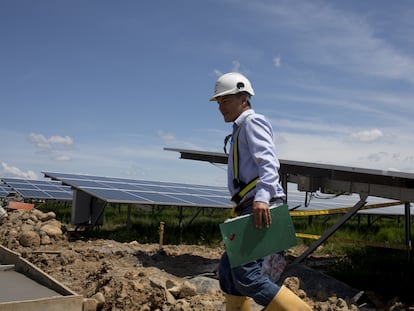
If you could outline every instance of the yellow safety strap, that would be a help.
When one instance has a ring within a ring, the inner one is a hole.
[[[241,190],[235,194],[232,198],[232,201],[238,204],[246,194],[254,188],[256,187],[257,182],[259,179],[259,177],[257,177],[252,180],[246,184],[240,181],[239,176],[239,163],[238,158],[239,160],[238,139],[239,133],[243,124],[244,124],[244,120],[241,125],[237,128],[234,139],[233,144],[233,169],[234,177],[233,182],[235,186],[241,188]],[[246,117],[245,121],[248,118]]]
[[[233,172],[234,176],[233,183],[239,183],[239,172],[238,167],[239,169],[238,156],[238,137],[241,127],[244,122],[238,127],[238,128],[235,134],[233,145],[236,148],[233,148]]]

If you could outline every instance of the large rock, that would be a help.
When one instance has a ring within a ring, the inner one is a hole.
[[[197,276],[187,281],[189,282],[195,286],[198,293],[205,294],[209,293],[220,292],[221,291],[218,280],[211,278],[203,276]]]
[[[36,247],[40,246],[40,242],[41,242],[40,236],[37,232],[33,231],[26,231],[21,234],[19,241],[20,244],[25,247]]]
[[[39,230],[44,232],[51,237],[59,237],[63,234],[61,229],[58,227],[52,224],[45,224],[47,225],[43,225]]]
[[[44,226],[45,225],[49,225],[54,226],[61,229],[62,227],[62,226],[61,222],[55,219],[50,219],[52,220],[43,221]]]
[[[42,214],[39,218],[40,220],[44,222],[55,219],[56,218],[56,214],[53,212],[51,211],[47,213],[42,213]]]
[[[93,311],[97,310],[98,305],[98,301],[92,298],[87,298],[83,299],[83,311]]]

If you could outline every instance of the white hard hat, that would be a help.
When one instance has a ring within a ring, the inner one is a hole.
[[[214,95],[209,101],[216,101],[217,97],[226,95],[235,94],[242,92],[246,92],[252,96],[254,95],[254,91],[249,80],[243,75],[237,72],[231,72],[225,74],[218,78],[217,83],[216,81]]]

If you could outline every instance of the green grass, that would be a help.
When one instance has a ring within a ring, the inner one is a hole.
[[[347,241],[358,241],[357,247],[364,245],[375,245],[393,248],[405,247],[405,229],[404,222],[398,222],[396,217],[383,217],[375,216],[375,221],[369,220],[367,215],[357,216],[350,219],[347,223],[342,226],[328,239],[327,243],[331,243],[334,245],[325,245],[325,249],[335,253],[342,253],[344,251],[348,252],[348,248],[344,242]],[[323,216],[313,217],[311,222],[307,217],[294,217],[295,230],[298,232],[319,235],[321,235],[334,224],[338,220],[340,216],[333,216],[329,217]],[[414,228],[412,224],[412,232]]]
[[[127,226],[127,212],[128,210],[126,206],[106,206],[104,214],[103,226],[91,228],[83,232],[85,237],[99,238],[116,240],[121,242],[136,241],[140,243],[158,243],[160,223],[164,222],[164,244],[192,244],[197,245],[218,246],[221,242],[221,237],[218,224],[224,221],[229,215],[229,211],[225,211],[217,209],[206,208],[196,215],[198,209],[192,208],[183,208],[181,213],[179,208],[165,207],[155,207],[149,210],[145,210],[138,207],[131,208],[130,222]],[[54,211],[61,222],[70,226],[71,212],[70,208],[62,206],[44,206],[40,208],[43,212]]]

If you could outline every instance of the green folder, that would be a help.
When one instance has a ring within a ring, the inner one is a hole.
[[[253,219],[253,215],[244,215],[230,219],[219,225],[229,259],[231,267],[235,267],[249,262],[287,249],[297,244],[295,232],[292,220],[288,210],[288,206],[285,204],[275,207],[271,207],[270,211],[272,219],[272,224],[267,228],[258,229],[254,226]]]

